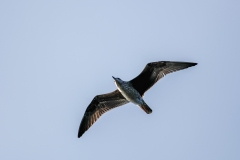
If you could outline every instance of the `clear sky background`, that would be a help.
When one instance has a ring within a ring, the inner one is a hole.
[[[144,160],[148,159],[165,160],[240,160],[240,93],[239,89],[240,75],[240,0],[204,0],[198,1],[186,0],[182,1],[174,0],[118,0],[60,1],[0,0],[0,156],[0,160],[64,160],[68,159],[75,160]],[[116,89],[115,85],[111,76],[119,77],[124,80],[130,80],[139,74],[147,63],[161,60],[198,62],[197,66],[167,75],[145,94],[144,98],[147,104],[154,110],[149,116],[138,107],[132,104],[128,104],[106,113],[78,140],[77,136],[78,128],[85,110],[95,95],[111,92]]]

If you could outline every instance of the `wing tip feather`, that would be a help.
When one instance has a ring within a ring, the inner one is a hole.
[[[192,62],[190,62],[190,66],[195,66],[199,63]]]

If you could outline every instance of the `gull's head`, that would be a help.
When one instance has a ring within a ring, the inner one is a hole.
[[[120,84],[124,82],[119,78],[116,78],[112,76],[116,84]]]

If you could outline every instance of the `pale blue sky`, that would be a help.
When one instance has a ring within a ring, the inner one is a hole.
[[[142,160],[150,159],[163,160],[240,160],[240,101],[239,97],[240,67],[239,59],[240,51],[240,1],[234,0],[203,0],[199,1],[153,0],[144,1],[130,0],[112,1],[108,0],[94,1],[32,1],[0,0],[0,7],[0,153],[0,160],[50,160],[54,159],[63,160],[69,159],[74,160],[131,160],[135,159]],[[130,80],[139,74],[147,63],[160,60],[198,62],[197,66],[168,75],[161,80],[145,94],[144,98],[147,104],[154,110],[149,116],[136,106],[131,103],[113,110],[105,114],[78,140],[77,135],[79,125],[86,108],[95,95],[111,92],[116,88],[111,76],[119,77],[124,80]]]

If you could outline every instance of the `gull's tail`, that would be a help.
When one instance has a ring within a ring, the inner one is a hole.
[[[139,105],[147,114],[151,114],[152,112],[152,110],[145,102],[141,105]]]

